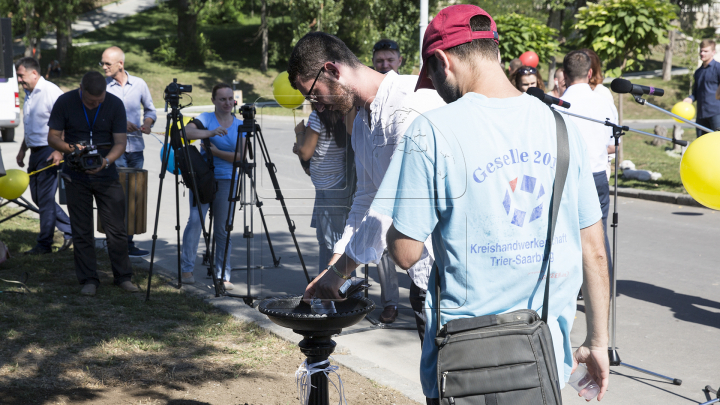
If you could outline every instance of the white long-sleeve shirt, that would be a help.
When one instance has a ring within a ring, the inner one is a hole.
[[[335,244],[334,253],[340,254],[344,253],[357,263],[378,263],[386,246],[385,236],[392,222],[392,218],[369,209],[388,168],[398,142],[414,119],[422,113],[446,105],[436,91],[424,89],[414,92],[418,77],[409,75],[399,75],[391,71],[384,78],[371,105],[369,117],[366,109],[361,108],[353,122],[352,145],[354,151],[357,176],[357,189],[342,238]],[[428,237],[421,259],[409,271],[409,275],[418,287],[426,289],[428,277],[433,264],[431,241]]]

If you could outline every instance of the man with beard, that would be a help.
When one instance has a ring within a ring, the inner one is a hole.
[[[417,76],[402,76],[392,71],[384,74],[363,65],[339,38],[322,32],[314,32],[306,35],[297,43],[290,57],[288,72],[290,83],[321,111],[327,108],[344,112],[357,107],[359,111],[353,123],[352,139],[357,175],[357,189],[342,238],[335,246],[333,257],[327,269],[318,276],[306,289],[305,298],[312,298],[318,290],[338,299],[337,290],[359,264],[379,262],[386,247],[384,236],[391,223],[391,218],[376,213],[369,209],[376,192],[382,181],[399,139],[416,116],[444,104],[435,91],[426,90],[414,92]],[[424,250],[423,259],[407,271],[412,279],[411,292],[411,303],[416,313],[421,314],[428,277],[432,264],[429,247]],[[397,316],[396,303],[384,307],[383,316]],[[423,338],[424,320],[416,316],[420,337]],[[390,288],[386,279],[384,285]]]
[[[569,149],[569,165],[549,257],[544,259],[545,243],[534,245],[528,241],[546,239],[558,148],[554,115],[544,103],[513,88],[499,64],[498,35],[494,20],[483,10],[473,5],[457,5],[443,9],[426,29],[422,53],[424,63],[417,88],[435,88],[448,105],[428,112],[414,121],[400,141],[397,152],[370,209],[394,218],[387,235],[388,251],[400,267],[408,268],[422,258],[426,237],[432,237],[438,274],[430,277],[426,309],[427,325],[421,360],[421,382],[428,404],[439,404],[437,373],[438,349],[435,342],[437,323],[446,324],[451,320],[530,309],[541,312],[545,280],[549,280],[551,295],[548,318],[562,388],[578,362],[585,363],[600,387],[599,401],[604,396],[609,380],[608,339],[608,307],[609,287],[600,206],[581,134],[572,122],[566,119]],[[576,294],[582,283],[586,299],[587,338],[573,354],[569,336],[576,312]],[[543,263],[552,261],[551,274],[539,276],[546,268]],[[534,400],[525,402],[543,403],[539,389]],[[435,293],[436,279],[440,282],[441,297]],[[439,301],[441,322],[434,311]],[[496,394],[487,397],[498,401]]]

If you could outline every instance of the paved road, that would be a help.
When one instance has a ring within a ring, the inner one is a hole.
[[[705,209],[621,198],[619,202],[620,222],[619,232],[617,341],[621,358],[631,364],[684,380],[682,386],[675,386],[661,379],[621,367],[613,368],[610,389],[605,402],[611,404],[697,404],[706,400],[701,390],[707,384],[717,387],[720,382],[717,366],[720,362],[720,304],[718,272],[720,229],[720,213]],[[336,340],[339,345],[335,359],[382,384],[397,388],[412,398],[421,401],[418,372],[420,348],[416,332],[409,330],[376,330],[339,336]],[[257,213],[253,216],[256,235],[250,241],[253,265],[265,265],[264,270],[253,270],[254,280],[252,294],[259,296],[301,294],[305,284],[297,255],[267,172],[263,170],[258,175],[258,193],[263,201],[272,241],[277,254],[282,257],[280,268],[274,268]],[[278,168],[278,179],[297,230],[298,240],[312,276],[317,273],[317,244],[314,232],[309,226],[314,194],[310,180],[299,168],[296,156],[290,153],[294,123],[291,117],[260,117],[271,158]],[[176,275],[176,249],[174,177],[167,177],[163,189],[157,247],[158,270]],[[148,212],[148,233],[135,236],[140,246],[149,250],[157,198],[160,144],[151,137],[147,137],[146,167],[149,171],[150,185]],[[207,296],[211,301],[243,319],[253,319],[282,335],[299,342],[299,336],[270,324],[262,315],[233,298],[212,298],[208,284],[201,284],[186,289]],[[247,240],[242,239],[243,219],[239,211],[233,234],[232,265],[239,268],[231,273],[238,294],[245,292]],[[400,273],[402,303],[398,325],[413,326],[412,313],[407,302],[409,278]],[[571,335],[572,344],[576,346],[582,341],[584,333],[584,309],[580,301],[576,322]],[[0,145],[6,168],[13,168],[18,142]],[[180,224],[183,229],[188,213],[187,194],[181,185]],[[372,287],[371,298],[379,303],[379,290],[375,270],[371,268]],[[564,390],[565,404],[582,403],[569,388]],[[195,271],[201,277],[205,272],[198,258]],[[371,326],[364,321],[350,331]],[[155,130],[164,129],[164,115]]]

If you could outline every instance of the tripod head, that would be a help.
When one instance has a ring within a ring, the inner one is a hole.
[[[181,94],[186,93],[192,92],[192,85],[184,85],[177,83],[177,79],[173,77],[173,82],[171,83],[165,88],[163,97],[166,103],[166,111],[168,103],[174,111],[179,108],[179,101]]]

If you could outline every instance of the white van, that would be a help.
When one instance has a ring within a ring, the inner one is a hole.
[[[0,127],[3,142],[13,142],[15,129],[20,123],[20,115],[19,92],[17,76],[13,65],[13,77],[8,79],[6,78],[0,78]]]

